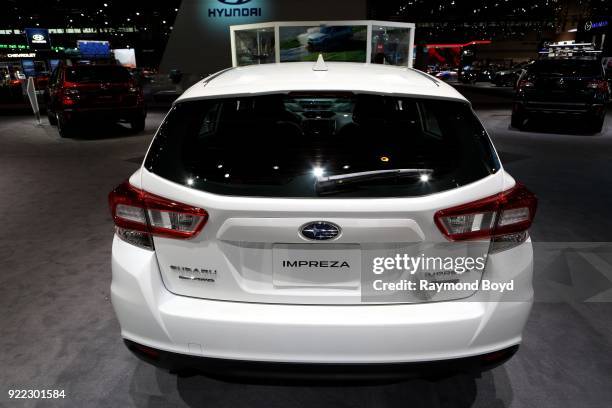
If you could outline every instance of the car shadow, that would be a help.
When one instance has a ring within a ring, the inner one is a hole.
[[[510,130],[529,132],[535,133],[584,136],[591,137],[603,136],[605,132],[605,123],[604,128],[601,132],[596,132],[586,129],[586,121],[571,117],[557,116],[550,116],[552,117],[532,118],[528,119],[523,128],[519,130],[514,128],[509,125]]]
[[[416,379],[412,380],[370,384],[341,382],[315,383],[308,382],[301,384],[295,381],[285,383],[277,381],[250,383],[242,383],[222,381],[203,376],[177,377],[177,390],[184,403],[191,407],[224,406],[235,408],[264,406],[269,408],[276,407],[308,406],[325,407],[369,407],[374,406],[397,407],[476,407],[500,408],[508,406],[498,395],[512,395],[509,382],[505,391],[496,390],[492,373],[486,372],[479,379],[472,375],[463,374],[437,380]]]
[[[70,136],[65,139],[88,141],[111,139],[124,138],[145,135],[151,132],[147,125],[144,131],[140,132],[135,132],[131,129],[129,124],[106,122],[97,122],[93,123],[75,124]],[[58,139],[60,137],[56,126],[52,126],[57,135]]]

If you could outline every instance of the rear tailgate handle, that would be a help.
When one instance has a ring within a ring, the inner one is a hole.
[[[217,231],[217,240],[236,242],[279,243],[295,243],[314,242],[303,237],[300,233],[301,226],[314,221],[322,221],[334,223],[342,230],[337,238],[327,241],[315,241],[319,243],[379,243],[422,242],[424,238],[424,233],[416,222],[411,219],[385,219],[329,218],[320,219],[310,218],[228,218]]]

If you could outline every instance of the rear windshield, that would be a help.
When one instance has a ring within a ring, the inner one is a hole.
[[[127,69],[121,66],[78,66],[76,67],[70,67],[65,70],[65,77],[66,81],[83,83],[86,82],[128,82],[132,76]]]
[[[200,190],[223,195],[273,197],[405,197],[425,195],[458,187],[483,178],[498,170],[499,166],[488,137],[468,105],[458,102],[357,94],[317,94],[271,95],[181,102],[174,106],[159,130],[145,161],[145,167],[150,171],[169,180]],[[390,171],[397,169],[416,169],[414,177],[385,176],[339,184],[322,194],[317,184],[323,177],[343,175],[350,178],[353,173]]]
[[[590,60],[541,60],[535,62],[529,66],[528,70],[529,74],[535,74],[561,76],[586,76],[590,77],[602,75],[602,70],[598,61]]]

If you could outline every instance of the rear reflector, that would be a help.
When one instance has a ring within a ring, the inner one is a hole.
[[[132,186],[126,181],[113,190],[109,195],[109,204],[112,216],[117,228],[117,234],[125,240],[139,246],[152,247],[145,242],[152,236],[159,236],[178,239],[189,239],[197,236],[204,226],[208,219],[208,213],[203,209],[176,202],[138,189]]]
[[[605,80],[594,80],[587,83],[586,87],[590,89],[594,89],[600,92],[605,93],[609,92],[609,85],[607,81]]]
[[[532,88],[536,85],[534,83],[528,80],[524,79],[518,82],[517,87],[519,91],[524,91],[526,87],[527,88]]]
[[[143,345],[134,342],[130,342],[126,344],[128,344],[128,348],[135,353],[140,355],[154,360],[158,360],[160,358],[161,354],[159,350]]]
[[[127,242],[142,248],[149,249],[153,249],[153,244],[151,236],[148,232],[144,232],[116,227],[115,226],[117,236],[123,240]]]
[[[496,195],[469,203],[438,211],[434,216],[434,221],[442,233],[451,241],[457,241],[473,239],[484,239],[499,238],[504,241],[504,236],[522,237],[531,225],[537,208],[537,197],[518,182],[513,188]]]

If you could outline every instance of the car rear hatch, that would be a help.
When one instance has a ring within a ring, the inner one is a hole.
[[[139,90],[134,84],[130,74],[125,68],[120,66],[93,65],[91,66],[78,66],[66,69],[66,80],[65,87],[78,90],[78,108],[111,108],[130,107],[136,105]]]
[[[164,283],[171,292],[187,296],[211,299],[252,302],[322,304],[358,304],[364,301],[383,303],[390,301],[415,302],[461,298],[472,294],[473,290],[451,293],[434,294],[427,291],[418,291],[394,294],[374,292],[370,290],[373,278],[386,281],[427,279],[432,282],[479,281],[483,271],[476,269],[459,275],[446,268],[435,268],[412,275],[393,268],[377,276],[373,271],[380,262],[375,260],[407,256],[416,258],[481,257],[488,252],[488,242],[450,242],[445,239],[433,222],[436,211],[451,204],[464,203],[467,197],[476,198],[493,195],[501,190],[501,175],[495,175],[464,189],[421,198],[372,199],[368,200],[300,200],[223,197],[189,190],[172,184],[146,171],[143,175],[143,188],[157,194],[172,195],[182,202],[205,209],[210,218],[199,235],[189,241],[155,236],[154,245]],[[323,223],[337,226],[341,231],[338,238],[330,241],[312,241],[304,238],[303,228],[312,223]]]
[[[382,261],[404,256],[418,258],[481,257],[488,252],[488,242],[448,242],[433,219],[438,210],[497,194],[503,189],[503,175],[486,134],[466,103],[362,95],[290,94],[183,102],[175,106],[156,136],[142,171],[142,190],[158,197],[205,210],[207,221],[200,233],[188,240],[155,235],[154,246],[164,283],[172,293],[193,297],[233,301],[308,304],[358,304],[364,301],[384,302],[391,301],[418,302],[469,297],[474,289],[439,295],[426,290],[405,292],[397,299],[368,291],[374,279],[392,279],[478,282],[484,270],[476,268],[460,273],[441,265],[414,273]],[[396,168],[408,169],[406,175],[356,181],[348,177],[321,191],[324,177],[383,171]],[[375,268],[385,267],[385,272],[375,273]]]
[[[593,103],[597,89],[593,87],[594,81],[601,80],[601,69],[595,61],[585,60],[543,60],[534,64],[529,68],[527,79],[531,84],[531,86],[523,88],[527,99],[531,102],[547,102],[557,104],[580,104]]]

